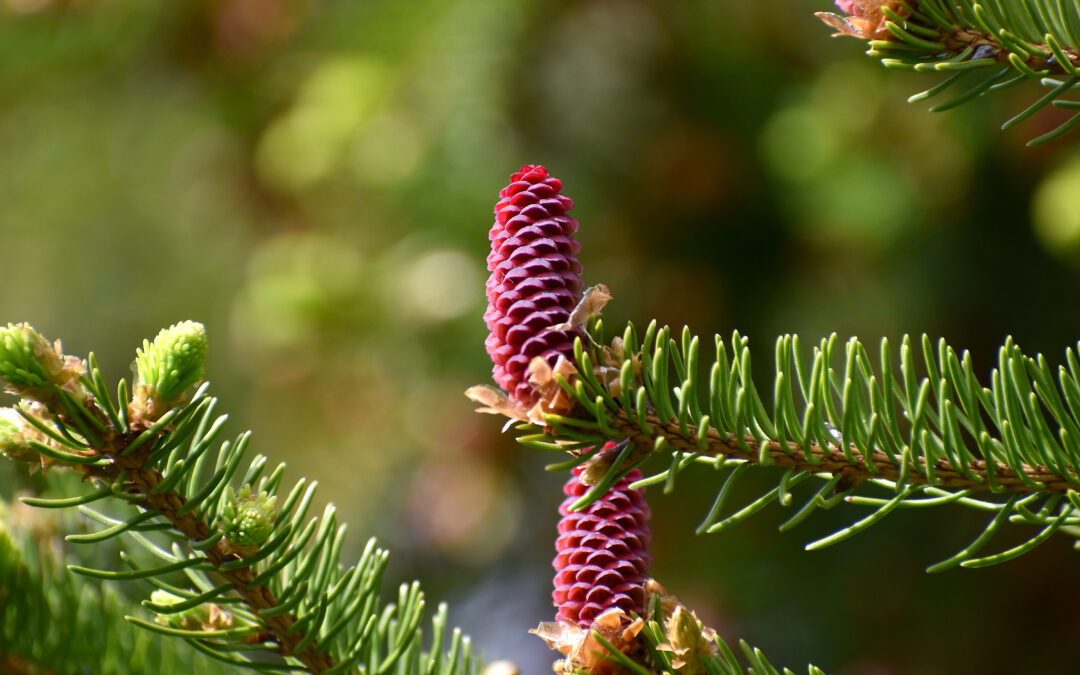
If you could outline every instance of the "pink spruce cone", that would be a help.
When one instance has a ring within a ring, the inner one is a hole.
[[[568,508],[590,489],[577,478],[583,470],[580,466],[563,488],[567,497],[558,510],[563,517],[558,524],[557,554],[553,562],[555,570],[553,600],[558,609],[556,620],[572,622],[583,628],[588,628],[596,617],[613,607],[644,616],[644,584],[651,561],[647,546],[651,536],[647,524],[650,512],[642,491],[628,489],[631,483],[641,478],[641,472],[635,469],[615,484],[605,495],[583,511],[571,513]],[[614,447],[609,442],[604,449]]]
[[[490,332],[485,345],[494,363],[493,378],[513,401],[529,408],[537,401],[537,394],[528,382],[527,368],[533,357],[542,356],[553,366],[560,354],[572,359],[575,331],[544,331],[548,327],[566,322],[582,295],[581,266],[576,256],[581,247],[573,236],[579,226],[577,221],[565,213],[573,207],[573,200],[560,194],[561,181],[551,177],[543,166],[527,165],[512,175],[510,184],[500,192],[500,199],[494,208],[495,222],[488,235],[493,246],[486,262],[491,275],[487,282],[488,309],[483,317]]]
[[[494,364],[493,378],[513,402],[527,408],[535,404],[539,396],[528,382],[528,364],[538,355],[554,366],[560,355],[572,359],[575,331],[547,331],[550,326],[566,323],[582,296],[581,265],[575,256],[581,247],[573,236],[579,227],[577,221],[565,213],[573,207],[572,200],[560,194],[561,181],[551,177],[543,166],[527,165],[513,175],[495,207],[495,222],[489,233],[492,249],[486,261],[491,275],[487,282],[488,309],[483,316],[490,332],[485,344]],[[614,485],[607,494],[582,512],[570,513],[568,508],[589,489],[579,479],[580,467],[564,487],[567,498],[561,506],[553,596],[558,612],[557,619],[570,621],[586,629],[603,612],[615,606],[627,612],[644,613],[644,584],[651,559],[646,550],[650,535],[646,522],[651,515],[641,490],[630,490],[628,485],[642,476],[636,469]]]

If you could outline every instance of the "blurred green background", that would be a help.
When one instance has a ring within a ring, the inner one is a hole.
[[[653,318],[706,335],[740,329],[770,364],[774,336],[796,331],[812,342],[833,331],[870,340],[912,332],[943,336],[988,372],[1005,334],[1058,364],[1065,346],[1080,338],[1080,315],[1072,309],[1080,271],[1080,166],[1076,133],[1049,147],[1026,149],[1022,143],[1053,126],[1042,115],[1003,134],[997,126],[1040,94],[1028,87],[939,116],[904,100],[935,80],[884,71],[855,40],[833,40],[811,12],[831,8],[825,0],[647,2],[636,0],[359,0],[335,3],[294,0],[0,0],[0,321],[28,321],[78,355],[94,349],[110,377],[128,376],[136,345],[178,319],[205,321],[212,341],[208,372],[236,430],[254,428],[256,450],[319,482],[350,528],[355,553],[372,534],[391,548],[391,583],[420,576],[431,600],[450,600],[452,620],[470,633],[488,658],[514,658],[527,675],[549,671],[553,653],[525,630],[550,617],[550,566],[562,477],[542,472],[546,460],[499,433],[500,420],[474,414],[463,389],[491,379],[483,344],[484,260],[496,193],[522,163],[545,163],[576,201],[586,283],[607,282],[617,296],[606,312],[608,325]],[[921,570],[967,544],[983,518],[963,510],[900,514],[865,535],[823,552],[805,553],[802,544],[862,514],[840,507],[780,536],[778,508],[719,537],[692,536],[718,487],[709,470],[683,475],[675,495],[653,494],[655,576],[727,636],[748,638],[777,662],[799,669],[809,660],[836,674],[1076,672],[1071,647],[1080,636],[1079,593],[1068,581],[1079,563],[1064,535],[1006,567],[928,576]],[[20,489],[27,481],[5,462],[2,482]]]

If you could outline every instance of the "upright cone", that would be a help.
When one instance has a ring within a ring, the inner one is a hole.
[[[541,397],[529,381],[529,365],[538,356],[555,368],[560,356],[572,361],[574,340],[580,333],[571,317],[582,299],[581,266],[576,256],[580,246],[574,237],[579,223],[567,214],[574,203],[561,192],[561,181],[550,176],[543,166],[527,165],[513,175],[495,207],[495,222],[490,231],[491,252],[486,261],[491,275],[487,282],[488,308],[484,316],[490,334],[485,343],[493,362],[493,378],[517,410],[530,409]],[[594,620],[608,610],[621,610],[624,616],[608,615],[620,631],[626,614],[644,615],[644,584],[651,559],[646,550],[650,537],[647,523],[650,513],[641,490],[630,490],[629,485],[642,476],[636,469],[615,484],[609,492],[581,512],[571,512],[569,507],[590,489],[579,479],[580,467],[563,489],[567,496],[560,509],[553,598],[558,610],[558,626],[574,625],[573,631],[592,628]],[[484,399],[490,410],[499,411],[497,401]]]
[[[647,521],[651,513],[641,490],[631,490],[628,485],[642,477],[641,472],[635,469],[615,484],[604,496],[582,511],[573,513],[568,508],[590,489],[577,478],[582,468],[578,468],[563,488],[567,497],[558,510],[563,517],[558,524],[557,554],[553,562],[555,570],[553,600],[558,609],[557,620],[575,623],[583,628],[588,628],[594,619],[608,609],[617,608],[644,616],[644,584],[651,561],[647,548],[650,538]]]
[[[548,175],[547,169],[538,165],[527,165],[512,175],[510,184],[502,190],[495,208],[495,222],[490,231],[491,250],[486,263],[491,274],[487,282],[488,309],[483,317],[490,332],[485,344],[494,364],[493,377],[511,400],[525,408],[532,407],[538,396],[528,382],[527,368],[533,357],[542,356],[554,367],[559,354],[571,359],[576,331],[546,330],[568,320],[582,293],[581,266],[576,256],[581,246],[574,237],[579,222],[566,214],[573,206],[572,200],[560,194],[561,181]]]

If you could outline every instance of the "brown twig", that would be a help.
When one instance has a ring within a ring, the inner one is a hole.
[[[744,438],[745,448],[733,435],[723,434],[711,426],[707,431],[704,451],[698,444],[699,428],[688,424],[685,436],[678,421],[663,422],[654,414],[648,414],[647,421],[653,430],[651,434],[644,432],[622,411],[614,411],[612,425],[622,437],[630,439],[644,454],[652,451],[656,437],[662,437],[677,451],[727,457],[760,463],[763,449],[771,464],[814,474],[823,473],[842,474],[845,487],[853,487],[868,479],[881,478],[895,481],[901,477],[901,467],[885,452],[877,450],[866,457],[853,447],[849,448],[854,464],[839,445],[821,446],[815,443],[805,447],[788,441],[786,450],[777,440],[763,442],[751,437]],[[995,466],[992,478],[985,460],[975,460],[969,463],[967,474],[947,460],[939,460],[934,463],[934,481],[929,481],[920,458],[915,458],[916,465],[906,475],[906,483],[954,489],[991,490],[1014,493],[1063,493],[1069,490],[1080,490],[1080,479],[1073,483],[1046,467],[1022,465],[1022,476],[1007,466]]]
[[[1011,65],[1010,56],[1013,52],[994,35],[967,28],[956,27],[952,32],[942,32],[939,40],[947,46],[943,54],[955,54],[969,47],[977,49],[981,47],[986,54],[982,58],[993,58],[1004,65]],[[1061,51],[1069,60],[1070,69],[1058,61],[1047,44],[1029,43],[1024,44],[1032,44],[1038,52],[1049,53],[1049,56],[1041,56],[1034,51],[1026,58],[1022,59],[1024,64],[1034,71],[1048,71],[1047,75],[1070,76],[1073,69],[1080,67],[1080,53],[1075,49],[1062,46]]]

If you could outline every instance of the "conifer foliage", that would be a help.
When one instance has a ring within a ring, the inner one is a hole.
[[[868,55],[878,58],[887,68],[924,73],[940,73],[946,77],[927,89],[908,98],[911,103],[936,98],[948,91],[961,91],[929,108],[934,112],[950,110],[976,98],[991,95],[1028,82],[1037,82],[1046,93],[1002,124],[1002,130],[1021,124],[1049,106],[1058,109],[1042,116],[1051,129],[1031,139],[1027,145],[1037,145],[1057,139],[1080,124],[1080,101],[1074,98],[1080,87],[1080,5],[1072,0],[1036,0],[836,0],[842,14],[823,12],[816,14],[839,35],[867,40]]]
[[[217,404],[202,383],[207,336],[201,323],[184,322],[166,329],[137,352],[135,381],[108,388],[93,354],[84,359],[67,355],[25,323],[0,329],[0,377],[6,390],[22,399],[17,406],[0,411],[0,452],[43,469],[78,471],[87,487],[61,499],[23,498],[25,505],[48,509],[76,508],[98,527],[88,532],[66,535],[69,547],[118,544],[120,561],[114,569],[72,562],[63,576],[25,565],[26,555],[36,555],[34,546],[14,547],[0,536],[0,635],[24,628],[39,632],[0,644],[0,659],[32,669],[62,662],[39,648],[55,631],[40,626],[41,608],[33,599],[33,579],[50,582],[50,605],[85,609],[87,585],[70,581],[69,573],[99,581],[147,581],[156,589],[122,616],[131,629],[161,634],[158,638],[180,640],[220,664],[268,673],[384,673],[462,675],[476,672],[468,639],[455,630],[444,652],[445,606],[433,617],[431,647],[424,649],[420,627],[426,602],[417,583],[402,585],[395,602],[386,605],[378,594],[388,555],[370,540],[359,561],[347,567],[340,558],[345,533],[330,504],[321,516],[307,517],[316,486],[304,479],[283,490],[284,464],[269,470],[265,456],[247,456],[251,433],[221,441],[227,416],[216,414]],[[66,644],[73,655],[78,644],[91,644],[105,666],[93,672],[130,672],[123,663],[147,663],[147,648],[129,655],[130,644],[82,632]],[[120,620],[122,604],[107,592],[99,621]],[[161,667],[159,672],[175,672],[194,661],[186,658]],[[72,629],[97,626],[90,616]]]

